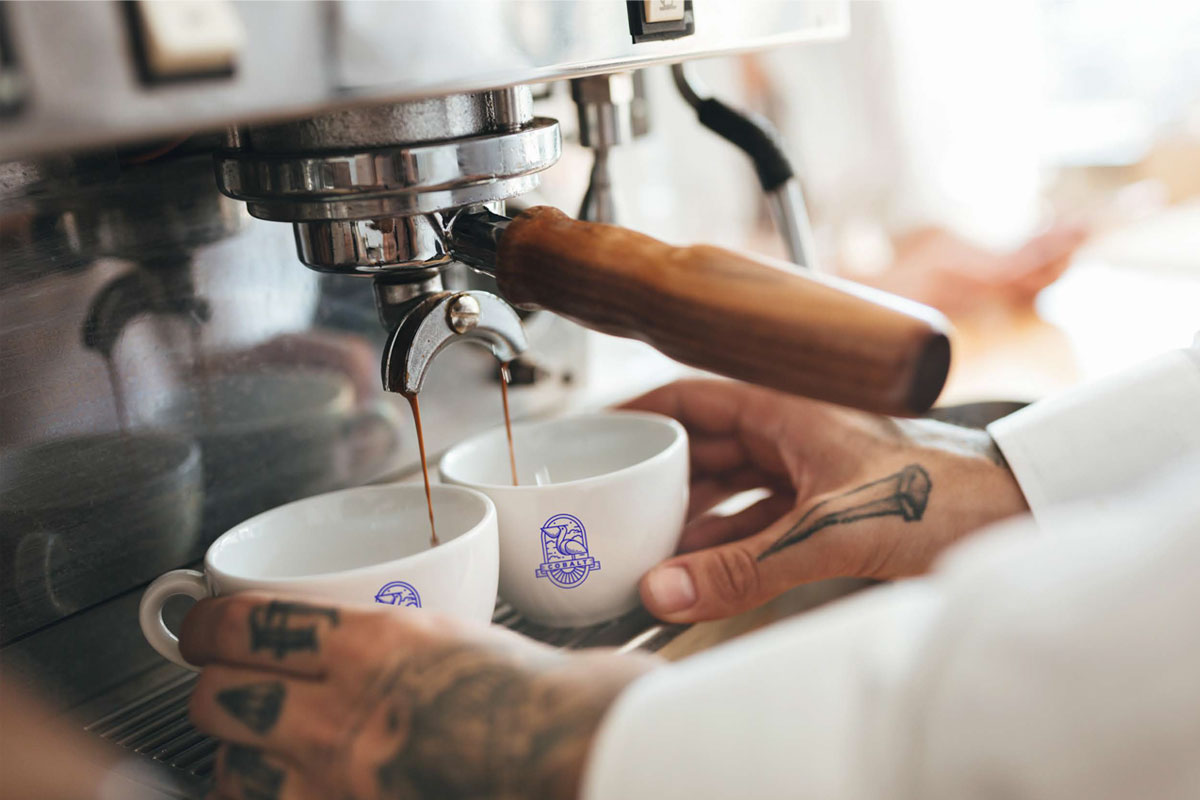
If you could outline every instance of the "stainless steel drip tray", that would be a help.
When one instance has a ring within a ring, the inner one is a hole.
[[[116,687],[78,710],[86,720],[85,730],[134,753],[142,764],[127,764],[123,769],[131,780],[139,780],[164,797],[202,797],[212,775],[218,743],[195,729],[188,718],[188,701],[197,676],[165,662]],[[497,607],[492,621],[547,644],[564,648],[612,647],[622,651],[639,650],[658,651],[689,626],[661,624],[641,608],[615,620],[584,628],[551,629],[528,621],[503,602]]]

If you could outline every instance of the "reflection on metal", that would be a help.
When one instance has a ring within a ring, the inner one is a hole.
[[[576,105],[579,123],[580,143],[594,151],[594,160],[587,189],[579,213],[579,219],[607,223],[616,223],[616,213],[608,164],[611,147],[631,142],[635,136],[645,135],[648,127],[643,84],[638,73],[622,72],[578,78],[571,81],[572,98]]]
[[[200,531],[203,490],[200,448],[193,439],[174,433],[148,431],[126,434],[116,432],[58,437],[27,445],[0,450],[0,563],[4,564],[0,592],[0,642],[107,598],[113,587],[154,577],[164,564],[179,563],[194,552]]]
[[[511,219],[486,208],[477,208],[460,211],[453,219],[450,226],[451,249],[456,259],[485,274],[494,275],[496,268],[496,258],[500,240]]]
[[[471,206],[502,208],[502,201],[537,187],[538,173],[558,161],[561,146],[557,121],[532,117],[531,93],[525,86],[487,92],[425,99],[372,108],[358,108],[245,131],[235,130],[225,141],[237,147],[217,154],[217,179],[226,195],[247,202],[250,214],[268,220],[293,222],[299,260],[321,272],[384,276],[388,286],[426,280],[410,272],[448,267],[452,259],[446,243],[446,222],[458,209]],[[380,314],[385,320],[393,314],[381,303]]]
[[[294,227],[298,256],[303,263],[315,270],[334,273],[352,273],[370,275],[447,265],[452,260],[446,249],[440,216],[435,214],[401,217],[389,217],[359,220],[296,222]]]
[[[465,138],[331,154],[282,155],[228,150],[218,155],[218,179],[223,193],[246,202],[252,216],[277,221],[357,219],[399,215],[423,214],[466,205],[501,200],[527,191],[538,184],[534,174],[552,165],[560,155],[558,122],[538,117],[523,129],[475,135]]]
[[[778,231],[783,240],[790,260],[799,266],[814,269],[818,268],[815,245],[806,207],[798,180],[793,177],[778,188],[767,193],[768,205]]]

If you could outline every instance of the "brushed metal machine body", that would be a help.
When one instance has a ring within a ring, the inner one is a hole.
[[[497,241],[545,170],[554,169],[562,148],[558,121],[537,114],[541,92],[570,91],[578,109],[581,142],[596,155],[582,217],[613,221],[606,154],[644,129],[647,113],[637,68],[845,35],[849,12],[842,1],[614,0],[431,0],[426,2],[0,3],[0,642],[5,670],[42,686],[99,734],[160,763],[191,792],[211,769],[213,746],[189,728],[183,713],[188,677],[161,662],[139,636],[135,611],[140,588],[162,571],[198,561],[211,540],[241,518],[309,494],[402,474],[414,466],[415,450],[404,407],[391,392],[421,391],[430,439],[443,443],[499,423],[496,358],[516,361],[515,411],[520,415],[550,414],[583,389],[584,329],[560,317],[512,307],[494,280]],[[793,183],[776,187],[774,206],[794,261],[804,262],[806,227]],[[646,624],[595,632],[540,632],[559,644],[646,644]],[[445,347],[468,338],[487,348]],[[503,607],[497,619],[519,625]]]

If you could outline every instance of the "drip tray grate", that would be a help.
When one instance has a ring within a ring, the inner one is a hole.
[[[193,729],[187,715],[188,702],[196,677],[193,673],[175,672],[170,678],[139,694],[135,698],[104,714],[84,727],[87,731],[167,767],[204,779],[212,775],[218,743]],[[657,651],[685,630],[686,626],[661,624],[641,608],[611,622],[584,628],[549,628],[527,621],[507,604],[497,606],[493,621],[537,640],[562,648],[614,647],[620,651],[640,650]]]

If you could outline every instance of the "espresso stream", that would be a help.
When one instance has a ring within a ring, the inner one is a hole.
[[[519,485],[515,456],[507,389],[510,378],[509,362],[502,362],[501,368],[500,382],[504,417],[513,487]]]
[[[436,532],[427,460],[417,394],[404,394],[412,410],[417,434],[424,485],[431,531],[430,546],[435,547],[439,542]]]
[[[416,429],[431,533],[430,546],[434,548],[439,542],[436,530],[429,473],[418,399],[417,394],[404,394],[410,405]],[[516,465],[507,388],[510,378],[509,363],[504,361],[501,365],[500,384],[512,480],[514,486],[519,485]]]

